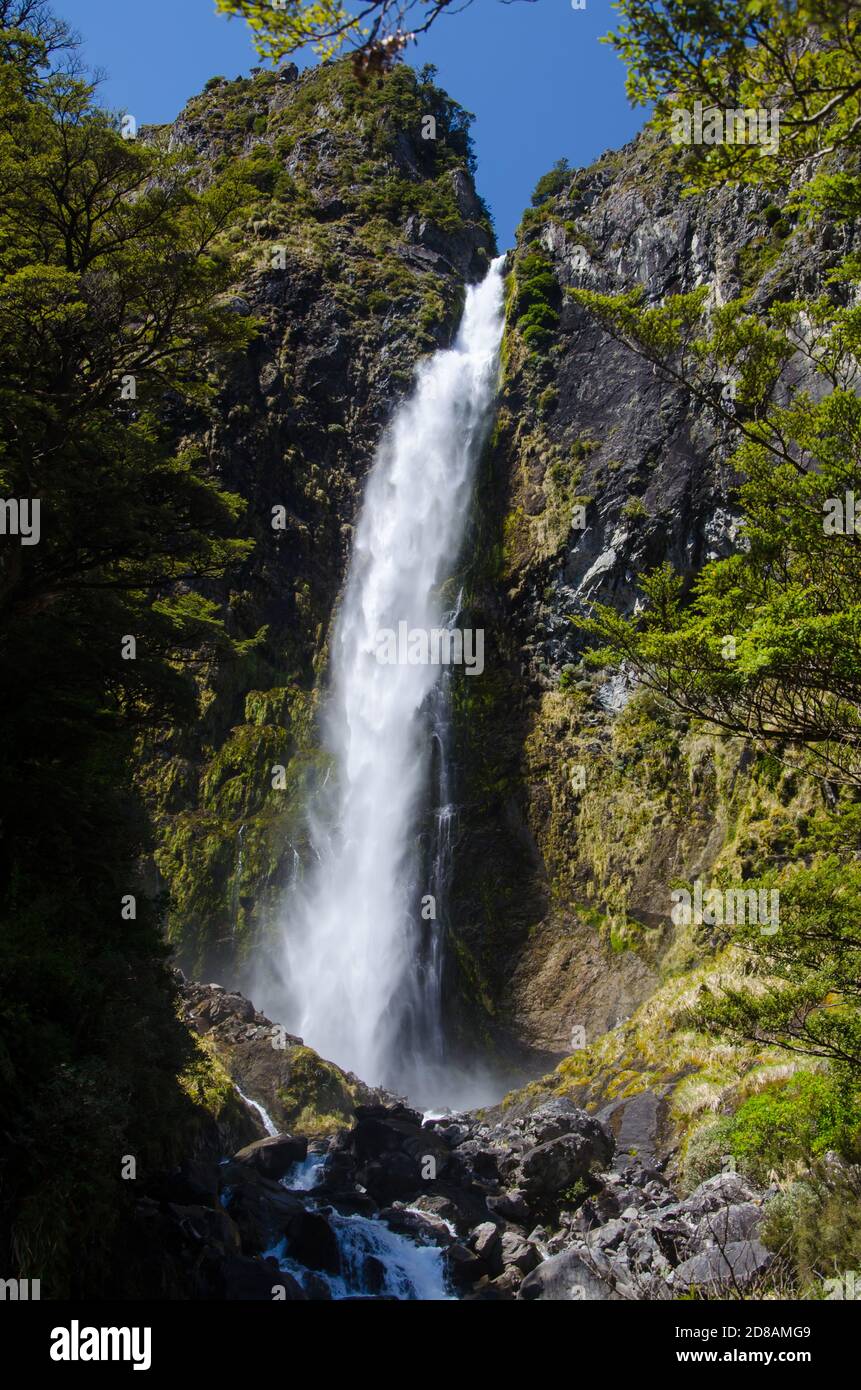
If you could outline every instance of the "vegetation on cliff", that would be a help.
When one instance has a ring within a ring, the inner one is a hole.
[[[821,293],[805,299],[770,272],[781,254],[779,243],[751,276],[742,256],[742,293],[729,299],[709,283],[687,293],[655,295],[652,284],[617,293],[576,285],[570,297],[616,343],[648,363],[727,441],[739,528],[733,554],[695,566],[665,563],[646,573],[636,607],[594,602],[574,620],[595,646],[589,658],[606,679],[609,668],[640,689],[628,709],[648,701],[657,747],[681,729],[687,769],[692,748],[706,738],[723,761],[735,745],[757,776],[741,781],[743,818],[754,827],[752,795],[764,775],[784,784],[790,815],[781,829],[746,845],[737,818],[727,822],[725,792],[706,810],[724,842],[708,880],[726,892],[779,894],[779,924],[702,922],[684,947],[697,970],[670,981],[622,1028],[560,1066],[554,1087],[600,1104],[624,1085],[672,1097],[670,1117],[682,1168],[693,1182],[733,1160],[750,1174],[779,1176],[788,1188],[771,1236],[786,1251],[792,1287],[811,1292],[857,1251],[858,1191],[821,1164],[829,1149],[856,1165],[861,1154],[861,1022],[859,1018],[858,883],[859,567],[852,501],[859,476],[857,255],[850,251],[830,260]],[[613,40],[631,65],[631,94],[660,103],[652,126],[668,137],[674,116],[694,104],[781,109],[781,144],[764,152],[753,142],[690,146],[682,163],[687,190],[716,196],[736,182],[770,198],[762,216],[799,245],[830,237],[858,212],[857,25],[844,6],[719,5],[654,7],[631,0],[621,5],[628,23]],[[584,837],[587,858],[599,859],[601,809]],[[846,1201],[846,1229],[838,1235],[830,1219],[838,1186]],[[810,1241],[817,1218],[828,1228],[815,1252]],[[606,782],[583,799],[606,805]],[[542,199],[540,226],[546,234],[552,215]],[[654,796],[638,769],[633,785]],[[663,964],[685,965],[674,948]],[[635,826],[632,806],[620,823],[627,828]],[[740,1066],[748,1093],[730,1075]]]

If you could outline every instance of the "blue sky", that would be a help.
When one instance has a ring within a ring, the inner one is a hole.
[[[458,15],[442,16],[429,35],[407,51],[407,60],[417,66],[429,61],[439,67],[438,83],[477,117],[473,130],[478,160],[478,187],[494,214],[500,248],[511,246],[515,227],[539,177],[562,155],[575,166],[590,163],[597,155],[630,139],[644,122],[644,112],[630,109],[624,91],[624,66],[611,50],[597,41],[618,19],[607,0],[586,0],[586,10],[572,10],[570,0],[477,1]],[[169,121],[214,74],[235,77],[257,63],[245,23],[216,16],[212,0],[56,0],[54,8],[82,34],[86,61],[107,74],[102,97],[108,105],[131,112],[140,123]]]

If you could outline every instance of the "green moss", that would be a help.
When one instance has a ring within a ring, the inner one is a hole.
[[[349,1127],[352,1122],[356,1097],[340,1071],[308,1048],[298,1047],[290,1051],[290,1077],[287,1085],[278,1089],[277,1095],[285,1126],[292,1132],[313,1137]]]

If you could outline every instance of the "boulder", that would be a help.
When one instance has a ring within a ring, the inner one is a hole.
[[[253,1170],[236,1165],[234,1171],[238,1170],[238,1181],[223,1188],[222,1199],[230,1216],[239,1230],[243,1250],[250,1254],[255,1254],[268,1248],[282,1236],[290,1222],[305,1210],[302,1199],[287,1192],[276,1183],[264,1178]]]
[[[482,1261],[488,1274],[493,1277],[502,1273],[503,1266],[502,1255],[502,1244],[499,1228],[492,1222],[483,1222],[475,1228],[471,1234],[468,1242],[469,1246]]]
[[[507,1270],[510,1266],[516,1268],[521,1274],[525,1275],[529,1273],[541,1263],[541,1255],[534,1245],[514,1231],[505,1231],[501,1238],[501,1254],[503,1267]]]
[[[234,1156],[233,1162],[247,1164],[265,1177],[276,1181],[286,1176],[295,1164],[304,1161],[307,1155],[308,1145],[307,1139],[286,1134],[282,1134],[256,1141],[242,1149]]]
[[[731,1242],[722,1248],[715,1245],[688,1259],[678,1266],[671,1277],[676,1296],[695,1288],[717,1293],[746,1288],[768,1269],[775,1257],[757,1240],[742,1240]]]
[[[369,1162],[357,1172],[357,1178],[378,1204],[388,1204],[400,1199],[408,1199],[420,1194],[422,1186],[421,1172],[417,1161],[405,1153],[396,1150],[382,1152],[378,1159]]]
[[[668,1214],[688,1216],[698,1219],[709,1212],[714,1212],[730,1205],[749,1202],[760,1195],[757,1189],[740,1175],[734,1172],[716,1174],[702,1183],[686,1198],[667,1209]]]
[[[523,1192],[517,1189],[513,1189],[502,1193],[501,1195],[488,1197],[487,1204],[489,1210],[505,1220],[524,1226],[530,1221],[530,1209]]]
[[[517,1296],[519,1300],[537,1301],[618,1301],[620,1296],[608,1281],[596,1272],[591,1259],[587,1262],[576,1249],[570,1249],[544,1261],[524,1279]]]
[[[219,1263],[218,1272],[222,1298],[228,1301],[274,1301],[276,1294],[284,1301],[305,1301],[307,1295],[293,1276],[278,1269],[274,1261],[257,1260],[237,1255],[227,1257]]]
[[[553,1200],[579,1180],[585,1178],[596,1164],[605,1165],[614,1152],[612,1138],[607,1128],[584,1112],[579,1112],[579,1121],[569,1131],[527,1151],[520,1160],[517,1170],[518,1186],[523,1189],[527,1199],[542,1201]]]
[[[304,1211],[291,1221],[287,1233],[287,1247],[290,1257],[309,1269],[338,1275],[341,1270],[341,1254],[336,1234],[322,1213]]]
[[[755,1237],[764,1215],[762,1207],[752,1202],[745,1202],[731,1205],[701,1217],[689,1242],[689,1255],[714,1245],[721,1247],[733,1242],[750,1240]]]
[[[486,1265],[476,1254],[457,1241],[445,1251],[444,1259],[447,1276],[454,1286],[461,1288],[471,1285],[487,1273]]]

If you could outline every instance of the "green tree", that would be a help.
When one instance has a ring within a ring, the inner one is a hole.
[[[814,165],[838,151],[857,148],[861,127],[861,30],[856,0],[695,0],[620,0],[618,7],[626,21],[608,39],[628,65],[627,91],[635,104],[656,106],[654,121],[659,130],[670,132],[675,111],[691,109],[695,101],[725,110],[760,108],[779,111],[779,144],[765,153],[755,142],[723,143],[690,148],[688,168],[692,188],[713,187],[730,178],[766,185],[780,184],[810,160]]]
[[[0,536],[0,869],[4,886],[0,915],[0,1250],[4,1272],[42,1278],[45,1297],[107,1289],[118,1262],[110,1247],[129,1187],[119,1179],[122,1154],[136,1155],[143,1171],[168,1157],[188,1108],[178,1078],[194,1056],[189,1035],[179,1026],[161,933],[162,904],[145,891],[141,868],[151,835],[134,783],[137,737],[196,714],[195,668],[215,646],[231,647],[206,582],[242,562],[250,546],[238,533],[241,505],[208,477],[204,459],[175,445],[183,410],[205,417],[215,359],[243,348],[254,328],[224,303],[233,272],[220,241],[250,193],[234,176],[195,192],[194,172],[154,144],[125,140],[77,68],[71,36],[43,4],[0,0],[0,497],[41,505],[39,543],[24,545],[15,533]]]
[[[848,257],[830,275],[819,299],[772,303],[767,312],[753,307],[747,295],[717,308],[705,288],[650,304],[643,289],[613,296],[575,289],[572,297],[612,335],[689,393],[693,405],[709,416],[737,474],[741,529],[733,556],[707,564],[689,585],[666,564],[643,578],[643,608],[628,617],[600,604],[576,622],[597,642],[592,661],[618,663],[671,706],[818,775],[827,783],[832,810],[822,816],[816,836],[796,845],[793,864],[770,876],[780,895],[779,929],[765,934],[758,924],[734,929],[732,941],[747,957],[746,973],[704,988],[688,1022],[711,1031],[820,1059],[829,1069],[811,1110],[803,1086],[759,1101],[745,1117],[746,1158],[755,1160],[770,1116],[779,1116],[810,1157],[817,1151],[825,1118],[845,1153],[857,1158],[861,1029],[857,788],[861,780],[861,533],[855,530],[848,494],[861,492],[861,401],[858,394],[861,318],[856,307],[858,258]],[[698,101],[721,108],[778,108],[781,143],[766,152],[748,143],[690,146],[681,164],[684,191],[707,193],[733,182],[770,189],[803,219],[853,217],[861,206],[858,153],[861,136],[861,56],[856,3],[712,0],[697,4],[620,0],[626,24],[609,38],[629,64],[629,93],[637,103],[655,103],[654,126],[669,140],[674,114]],[[812,385],[804,392],[794,384],[802,364]]]

